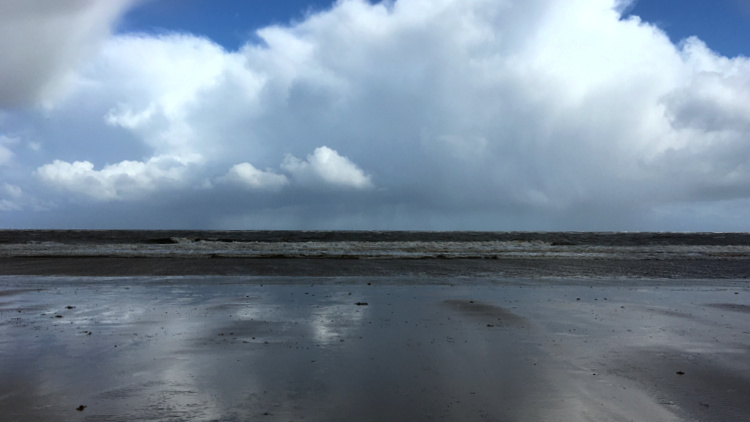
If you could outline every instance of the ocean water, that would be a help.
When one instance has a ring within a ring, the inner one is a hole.
[[[56,230],[0,230],[0,257],[68,256],[169,257],[307,258],[405,259],[449,258],[587,258],[618,259],[658,259],[681,258],[741,259],[750,257],[750,233],[556,232],[464,232],[366,231],[228,231]]]

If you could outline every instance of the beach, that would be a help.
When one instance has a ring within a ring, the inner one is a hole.
[[[480,248],[487,256],[453,257],[445,244],[441,256],[341,257],[342,245],[336,245],[335,256],[260,256],[217,249],[190,257],[160,249],[138,255],[114,251],[111,239],[94,248],[90,239],[73,248],[74,242],[6,243],[0,265],[0,410],[7,421],[76,420],[107,421],[144,420],[309,420],[676,421],[743,421],[750,412],[750,346],[748,260],[737,240],[730,245],[694,245],[655,257],[647,245],[635,245],[648,259],[618,245],[570,253],[575,245],[485,245]]]

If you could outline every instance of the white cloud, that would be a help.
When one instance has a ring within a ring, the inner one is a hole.
[[[340,155],[334,150],[325,146],[314,149],[313,154],[308,155],[305,162],[291,155],[285,157],[281,165],[282,169],[290,173],[295,180],[302,185],[319,185],[319,184],[358,189],[365,189],[373,187],[370,176],[366,175],[357,165],[347,158]]]
[[[668,94],[665,98],[672,124],[678,129],[693,128],[705,133],[726,131],[743,132],[750,130],[750,59],[744,58],[727,59],[719,56],[709,50],[703,42],[694,37],[684,41],[683,54],[686,61],[696,68],[697,72],[689,82]]]
[[[7,148],[1,145],[0,146],[0,165],[3,165],[9,162],[13,156],[13,153]]]
[[[4,165],[9,163],[14,156],[13,152],[11,150],[8,146],[18,143],[18,139],[5,136],[6,135],[0,135],[0,166]]]
[[[248,163],[241,163],[233,166],[224,177],[219,180],[239,184],[252,189],[276,191],[287,185],[289,181],[286,176],[269,171],[263,171],[256,168]]]
[[[299,159],[290,154],[286,155],[280,166],[282,170],[288,174],[295,185],[306,188],[328,188],[367,189],[373,187],[371,177],[367,175],[355,164],[347,158],[340,155],[335,150],[324,146],[315,149],[313,153],[308,155],[305,161]],[[219,181],[238,184],[252,189],[261,190],[277,191],[290,184],[290,178],[283,174],[277,173],[269,169],[265,171],[259,170],[249,163],[241,163],[233,166]]]
[[[3,183],[0,187],[0,211],[20,211],[23,207],[21,202],[23,198],[23,190],[18,186],[7,183]]]
[[[136,213],[144,197],[168,191],[180,197],[171,209],[175,214],[183,202],[196,203],[194,224],[221,225],[228,221],[273,221],[276,227],[303,227],[345,221],[388,227],[416,224],[419,228],[638,229],[672,212],[699,230],[714,203],[718,214],[737,207],[718,206],[750,199],[750,60],[722,57],[694,37],[675,46],[661,29],[635,18],[621,20],[624,0],[401,0],[373,5],[363,0],[342,0],[326,11],[290,25],[264,28],[257,33],[260,42],[229,52],[204,37],[187,35],[117,35],[103,42],[101,52],[80,69],[68,96],[46,111],[45,119],[27,112],[11,111],[0,124],[6,134],[12,128],[39,147],[32,152],[0,145],[0,161],[16,163],[51,186],[105,200],[128,200]],[[227,195],[221,208],[204,199],[231,189],[249,189],[241,195]],[[111,9],[86,1],[84,9],[113,17],[126,1]],[[75,60],[57,57],[53,69],[68,69]],[[29,193],[37,188],[16,176],[13,182]],[[246,203],[256,192],[263,191],[264,203]],[[21,87],[14,98],[31,99],[30,90]],[[224,182],[222,189],[211,189],[206,180]],[[4,66],[21,75],[23,65]],[[168,205],[160,218],[170,224]],[[15,90],[2,80],[0,90]],[[80,22],[72,17],[64,25]]]
[[[50,204],[31,195],[24,191],[23,187],[10,183],[4,182],[0,184],[0,212],[9,213],[4,215],[5,219],[9,220],[10,213],[30,213],[42,211],[48,211]]]
[[[172,189],[183,185],[187,177],[189,162],[168,157],[154,157],[145,162],[133,161],[125,161],[115,164],[106,166],[100,170],[95,170],[93,164],[87,161],[77,161],[72,163],[56,160],[52,163],[41,166],[36,171],[36,175],[43,181],[48,184],[68,191],[82,194],[98,200],[115,200],[139,198],[145,194],[164,189]]]
[[[0,3],[0,55],[4,64],[0,68],[0,107],[53,101],[66,88],[65,83],[69,82],[77,65],[84,59],[96,53],[97,46],[108,36],[111,25],[124,10],[133,4],[135,0],[109,0],[105,1],[91,0],[5,0]]]
[[[97,61],[86,69],[85,78],[82,82],[82,89],[108,89],[116,103],[109,109],[104,117],[107,124],[125,129],[136,134],[158,154],[196,154],[200,149],[209,150],[213,147],[201,143],[214,140],[202,138],[196,131],[194,120],[203,120],[192,113],[204,113],[206,104],[201,104],[202,97],[217,90],[226,90],[228,83],[234,82],[232,89],[238,91],[232,95],[250,97],[256,95],[260,85],[243,67],[240,58],[235,54],[225,52],[220,46],[206,39],[187,35],[176,34],[155,37],[143,35],[126,35],[115,38],[106,45]],[[224,110],[208,110],[208,118],[223,114]],[[232,102],[233,98],[223,98],[224,102]]]

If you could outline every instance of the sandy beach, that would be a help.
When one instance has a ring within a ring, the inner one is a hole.
[[[742,421],[750,414],[750,329],[746,321],[750,312],[750,290],[743,280],[589,279],[516,279],[499,277],[413,276],[139,276],[135,277],[25,276],[0,276],[0,411],[6,421],[79,420],[104,421],[157,420],[302,420],[325,421],[333,420],[662,421]]]
[[[245,421],[591,421],[745,421],[750,413],[750,284],[750,239],[746,234],[436,233],[234,232],[4,232],[0,238],[0,410],[3,421]]]

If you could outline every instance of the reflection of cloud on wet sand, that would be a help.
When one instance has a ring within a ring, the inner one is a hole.
[[[366,306],[358,305],[350,300],[351,303],[341,304],[332,304],[315,307],[311,317],[310,325],[313,331],[314,339],[318,342],[325,344],[333,343],[344,339],[359,329],[358,325],[360,325],[366,316],[368,308]]]
[[[625,289],[541,283],[529,286],[482,284],[467,286],[395,284],[262,284],[232,277],[197,278],[189,277],[146,282],[142,279],[67,279],[50,282],[28,277],[21,281],[43,288],[3,294],[0,325],[0,408],[9,419],[48,420],[50,414],[99,420],[188,419],[199,420],[298,419],[302,414],[311,420],[560,420],[612,420],[637,414],[642,420],[675,421],[673,409],[657,402],[660,396],[642,385],[644,380],[661,386],[677,404],[700,379],[712,379],[718,387],[728,374],[722,370],[673,388],[647,374],[661,361],[674,365],[691,356],[702,365],[682,367],[690,378],[710,374],[720,363],[740,374],[748,367],[739,351],[749,349],[733,328],[741,326],[744,314],[730,308],[748,306],[743,296],[715,290]],[[738,374],[730,383],[743,392],[748,380]],[[732,409],[743,409],[733,394],[728,396]],[[81,403],[88,407],[80,414],[74,409]],[[658,359],[648,353],[662,350]]]

